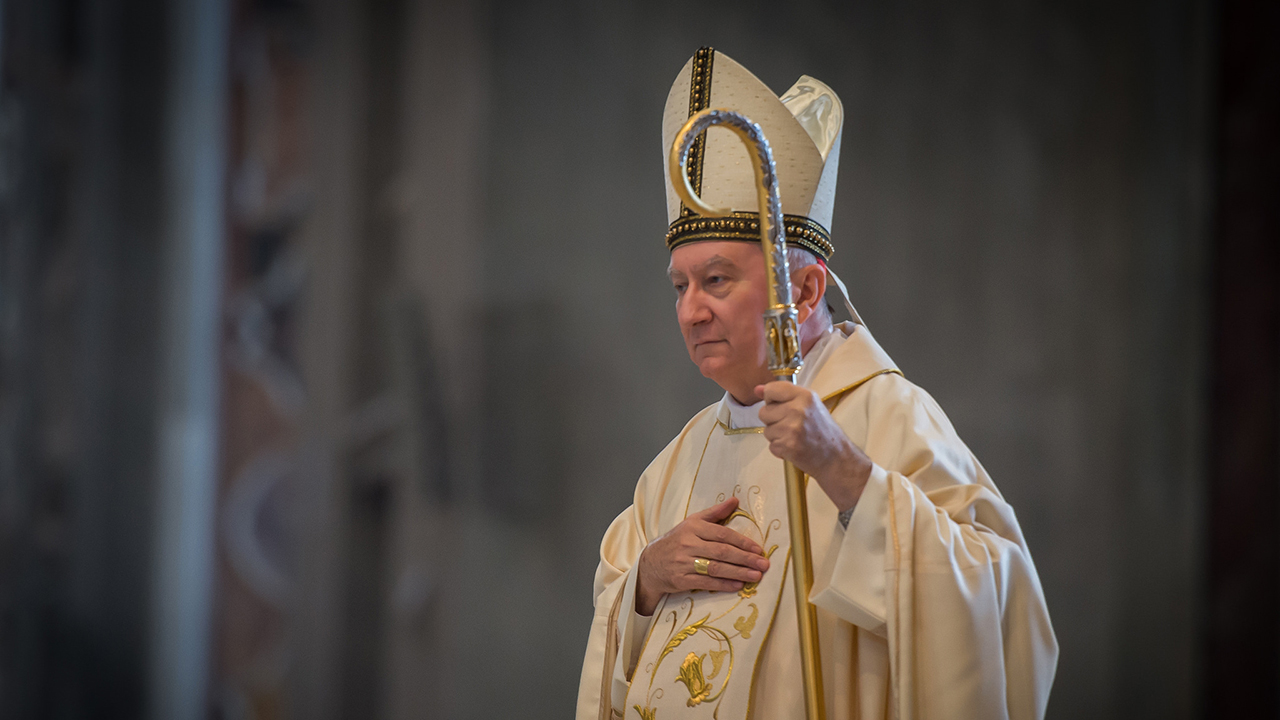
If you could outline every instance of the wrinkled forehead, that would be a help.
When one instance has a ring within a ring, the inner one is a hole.
[[[701,274],[713,268],[732,269],[745,271],[758,269],[763,270],[763,254],[759,244],[728,241],[703,241],[684,244],[672,250],[667,272],[669,276]]]

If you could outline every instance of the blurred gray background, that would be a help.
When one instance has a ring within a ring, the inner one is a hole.
[[[659,121],[670,82],[700,44],[726,52],[779,92],[805,73],[839,92],[846,111],[832,261],[865,319],[908,377],[934,395],[1020,515],[1062,648],[1050,718],[1280,717],[1280,625],[1276,623],[1278,342],[1275,177],[1276,11],[1252,2],[593,2],[338,0],[0,0],[0,696],[3,718],[565,718],[573,712],[601,533],[630,500],[638,474],[692,414],[722,394],[689,363],[675,323],[667,262]]]

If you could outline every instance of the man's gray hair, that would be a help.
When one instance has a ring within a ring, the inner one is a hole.
[[[818,258],[811,252],[801,247],[788,247],[787,252],[788,269],[793,273],[797,270],[808,266],[818,264]],[[820,317],[825,317],[827,324],[832,324],[833,319],[831,309],[824,298],[818,302],[816,311]]]

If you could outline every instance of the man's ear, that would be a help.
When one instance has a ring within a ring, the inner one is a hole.
[[[793,299],[797,308],[797,323],[802,325],[818,309],[818,303],[825,302],[826,274],[821,264],[816,263],[799,269],[793,276],[793,291],[796,295]]]

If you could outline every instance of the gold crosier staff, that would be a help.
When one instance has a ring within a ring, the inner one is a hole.
[[[673,187],[686,206],[703,216],[719,217],[729,215],[732,208],[713,208],[702,201],[691,185],[686,166],[691,147],[699,134],[715,124],[732,130],[753,153],[761,236],[768,286],[768,308],[763,317],[767,331],[770,372],[779,380],[794,383],[803,362],[798,338],[797,313],[792,296],[776,170],[771,148],[760,127],[740,113],[728,110],[708,109],[694,114],[680,130],[674,141],[668,166]],[[799,622],[802,676],[805,688],[806,717],[810,720],[824,720],[825,715],[815,607],[808,602],[813,576],[806,494],[806,476],[788,460],[784,466],[796,605]]]

